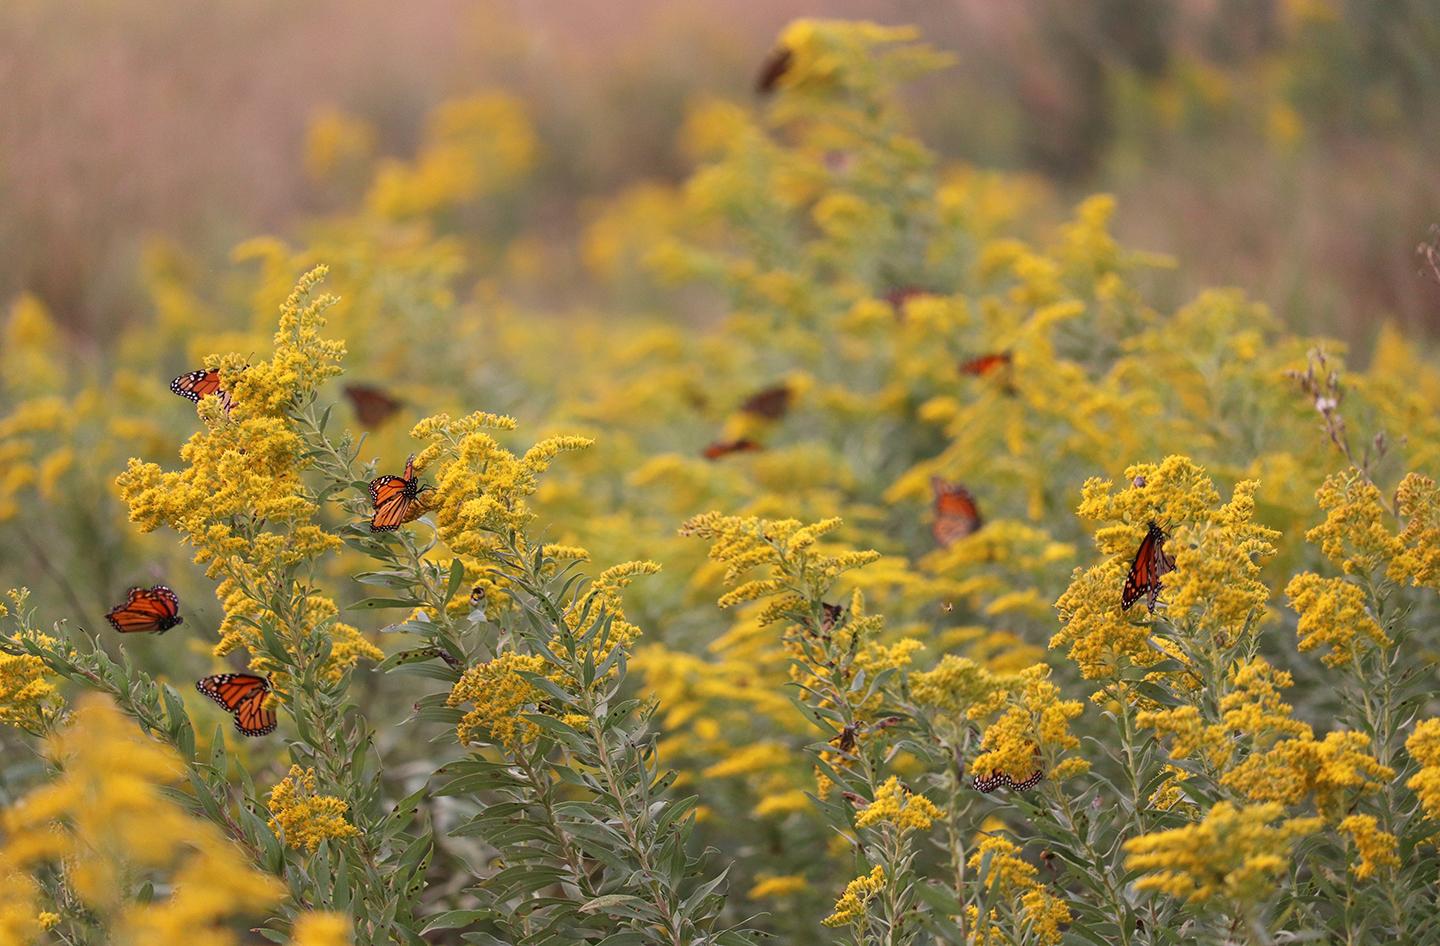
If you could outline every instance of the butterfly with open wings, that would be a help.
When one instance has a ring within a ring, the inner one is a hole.
[[[140,587],[129,588],[126,602],[115,607],[106,615],[107,620],[120,633],[152,632],[162,633],[184,622],[179,615],[179,599],[173,590],[164,585],[157,585],[148,589]]]
[[[972,534],[982,526],[983,522],[974,496],[962,485],[949,482],[935,475],[931,481],[933,495],[934,519],[932,526],[932,534],[937,544],[944,548],[963,538]]]
[[[246,673],[224,673],[204,677],[195,683],[197,690],[231,713],[238,731],[245,736],[263,736],[275,730],[278,721],[275,712],[266,705],[271,688],[268,678]]]

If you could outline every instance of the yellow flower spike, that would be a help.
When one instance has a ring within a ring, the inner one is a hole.
[[[855,924],[865,918],[867,904],[884,889],[886,881],[885,871],[882,866],[876,865],[869,874],[855,878],[847,885],[842,895],[837,901],[831,914],[821,921],[823,925],[833,927]]]
[[[976,872],[984,871],[984,884],[1019,902],[1021,918],[1039,942],[1052,946],[1060,941],[1064,926],[1070,922],[1071,916],[1068,906],[1048,891],[1037,879],[1038,870],[1022,858],[1020,848],[999,834],[981,836],[967,863],[969,869]],[[976,907],[968,907],[968,918],[980,944],[998,944],[1014,941],[1004,930],[1000,911],[992,907],[983,918]]]
[[[1409,754],[1421,766],[1420,770],[1407,781],[1406,786],[1416,793],[1427,818],[1433,821],[1440,821],[1440,718],[1431,718],[1418,722],[1405,744]]]
[[[457,725],[457,739],[464,746],[488,740],[515,751],[539,734],[535,724],[519,716],[526,708],[544,701],[544,693],[521,676],[520,671],[541,675],[547,667],[544,657],[511,652],[467,669],[453,687],[445,705],[454,707],[468,702],[472,707]]]
[[[341,798],[318,793],[315,770],[292,765],[287,776],[271,790],[268,800],[271,828],[282,836],[288,846],[313,852],[323,840],[356,837],[359,830],[347,820],[348,806]]]
[[[981,777],[1003,772],[1016,782],[1022,782],[1039,770],[1048,778],[1058,781],[1086,771],[1089,763],[1077,757],[1061,760],[1062,753],[1078,747],[1080,741],[1070,732],[1070,722],[1083,712],[1083,703],[1059,699],[1060,689],[1049,681],[1050,668],[1040,663],[1021,671],[1006,696],[1007,706],[998,718],[985,729],[981,741],[981,752],[971,764],[971,770]]]
[[[778,875],[761,873],[756,876],[756,882],[747,893],[749,899],[781,899],[802,892],[810,886],[805,878],[799,875]]]
[[[1384,505],[1378,489],[1357,471],[1351,470],[1328,477],[1316,493],[1316,501],[1326,512],[1325,521],[1306,532],[1307,541],[1320,545],[1324,554],[1350,574],[1367,574],[1387,565],[1404,551],[1403,543],[1386,527]]]
[[[933,670],[910,673],[909,679],[912,696],[918,704],[951,713],[962,713],[969,719],[977,719],[999,710],[1004,704],[1015,681],[1013,677],[996,675],[972,660],[948,653]]]
[[[1125,841],[1126,867],[1146,874],[1135,881],[1137,889],[1158,891],[1197,905],[1220,897],[1237,904],[1257,904],[1269,898],[1275,889],[1275,878],[1286,869],[1292,845],[1301,838],[1318,830],[1323,822],[1318,818],[1294,818],[1282,821],[1283,807],[1275,803],[1252,805],[1239,808],[1227,802],[1218,802],[1198,824],[1144,835]]]
[[[1285,805],[1294,805],[1311,796],[1322,815],[1333,818],[1352,804],[1354,798],[1363,793],[1376,791],[1395,776],[1394,770],[1381,764],[1369,754],[1369,738],[1361,732],[1328,732],[1323,740],[1316,740],[1308,734],[1280,741],[1262,752],[1255,752],[1223,776],[1221,784],[1253,801],[1276,802]]]
[[[1402,549],[1390,563],[1386,573],[1391,580],[1440,590],[1440,492],[1434,480],[1412,472],[1406,475],[1398,486],[1396,495],[1399,514],[1405,525],[1396,540]]]

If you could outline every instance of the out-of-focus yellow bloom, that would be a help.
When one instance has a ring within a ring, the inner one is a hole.
[[[859,812],[856,818],[856,826],[861,828],[870,827],[880,823],[888,823],[903,831],[929,829],[933,822],[943,817],[942,812],[923,795],[914,795],[900,783],[898,776],[891,776],[878,790],[872,802]]]
[[[1391,868],[1400,866],[1400,860],[1397,852],[1398,840],[1393,834],[1381,830],[1375,816],[1356,814],[1344,818],[1337,827],[1343,833],[1348,835],[1359,861],[1351,864],[1350,870],[1357,879],[1368,879],[1384,868]]]
[[[315,770],[292,765],[287,776],[270,791],[268,804],[271,828],[281,834],[287,845],[313,852],[322,840],[355,837],[359,830],[347,820],[348,806],[341,798],[318,793]]]
[[[756,882],[749,891],[748,896],[752,899],[766,899],[771,898],[778,899],[794,895],[807,889],[809,885],[803,876],[795,875],[781,875],[759,874]]]
[[[244,852],[224,838],[212,824],[194,818],[167,798],[163,789],[181,776],[182,763],[171,751],[146,738],[105,699],[91,694],[78,701],[72,725],[48,739],[49,756],[62,773],[55,781],[37,789],[0,815],[5,836],[0,863],[11,870],[32,871],[45,864],[66,863],[67,886],[100,924],[111,932],[109,941],[132,945],[190,941],[197,937],[226,946],[239,942],[231,930],[233,918],[263,912],[283,896],[283,885],[248,865]],[[130,884],[146,876],[168,878],[169,895],[146,902],[132,901]]]
[[[1259,903],[1273,894],[1275,878],[1288,867],[1290,847],[1299,839],[1319,829],[1323,823],[1320,818],[1294,818],[1282,821],[1283,807],[1275,803],[1252,805],[1238,808],[1224,801],[1217,803],[1198,824],[1134,837],[1125,843],[1127,868],[1146,873],[1135,882],[1138,889],[1159,891],[1197,905],[1221,897],[1233,903]]]
[[[376,143],[375,129],[369,122],[331,107],[321,111],[312,118],[307,129],[304,152],[305,169],[313,179],[327,182],[343,171],[362,168],[373,156]]]
[[[1325,578],[1312,573],[1303,573],[1291,579],[1285,592],[1292,608],[1300,614],[1297,629],[1299,640],[1298,648],[1302,653],[1327,644],[1331,649],[1321,658],[1327,666],[1336,667],[1346,665],[1367,648],[1387,648],[1391,641],[1367,609],[1364,590],[1343,578]]]
[[[933,670],[912,673],[909,678],[912,697],[921,705],[952,713],[963,713],[968,719],[978,719],[1000,709],[1014,684],[1013,678],[993,674],[972,660],[948,653]]]
[[[886,881],[885,872],[882,866],[876,865],[869,874],[855,878],[849,883],[835,905],[831,914],[822,920],[823,925],[832,927],[862,923],[866,916],[867,904],[884,889]]]

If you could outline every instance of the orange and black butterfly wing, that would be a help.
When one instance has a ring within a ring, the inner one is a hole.
[[[399,411],[402,405],[398,399],[392,397],[384,391],[374,386],[352,384],[344,387],[344,393],[350,401],[361,424],[368,428],[377,427],[394,414]]]
[[[948,483],[939,477],[933,477],[932,481],[935,517],[932,527],[932,535],[941,547],[947,547],[955,542],[972,534],[980,528],[983,522],[975,497],[963,486]]]
[[[203,397],[220,392],[220,372],[216,369],[198,369],[175,378],[170,385],[170,390],[178,395],[197,402]]]
[[[107,619],[116,630],[122,633],[153,632],[162,633],[183,622],[179,614],[179,597],[168,586],[158,585],[148,589],[136,587],[130,589],[125,603],[114,608],[106,615]]]
[[[1146,597],[1148,610],[1153,611],[1162,587],[1161,577],[1175,568],[1174,558],[1165,553],[1163,546],[1166,534],[1152,522],[1138,549],[1122,590],[1122,610],[1127,610],[1142,597]]]
[[[230,712],[240,733],[247,736],[261,736],[273,731],[277,724],[276,714],[264,704],[271,687],[267,678],[251,674],[237,673],[226,673],[204,677],[196,683],[197,690]]]
[[[407,520],[407,516],[415,500],[414,483],[402,476],[387,475],[378,478],[370,483],[374,513],[371,520],[372,531],[391,531],[396,529]]]
[[[987,376],[994,372],[1011,364],[1013,356],[1008,352],[998,352],[985,354],[969,360],[960,365],[960,370],[963,374],[980,377]]]
[[[747,438],[743,438],[738,440],[713,442],[704,449],[703,454],[705,458],[713,461],[734,453],[760,451],[761,447],[759,443]]]

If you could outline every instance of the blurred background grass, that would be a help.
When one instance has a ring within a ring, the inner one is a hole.
[[[185,245],[194,259],[220,261],[235,242],[259,231],[284,233],[335,199],[305,175],[305,134],[315,116],[332,107],[372,123],[378,154],[411,154],[430,108],[454,95],[498,85],[524,99],[541,138],[538,199],[527,204],[525,230],[539,236],[575,233],[590,202],[641,179],[679,180],[687,164],[675,143],[687,104],[702,96],[747,97],[777,31],[795,16],[827,15],[916,24],[930,42],[957,55],[958,65],[913,91],[921,134],[947,157],[1044,175],[1065,199],[1100,189],[1118,195],[1120,239],[1185,261],[1156,288],[1157,301],[1181,300],[1207,284],[1239,284],[1305,330],[1333,333],[1364,346],[1384,318],[1420,334],[1440,331],[1440,288],[1418,277],[1414,248],[1440,213],[1440,0],[950,0],[858,0],[695,3],[678,0],[572,1],[565,3],[333,0],[296,4],[274,0],[9,0],[0,10],[0,297],[30,290],[48,305],[79,347],[103,348],[119,326],[146,316],[138,265],[145,243],[157,235]],[[546,292],[583,295],[577,276],[545,280]]]

